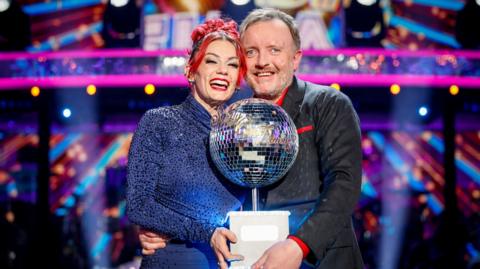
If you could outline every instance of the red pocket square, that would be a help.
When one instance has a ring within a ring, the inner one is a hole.
[[[297,129],[297,133],[299,134],[309,131],[313,130],[313,125],[307,125],[309,126],[302,127]]]

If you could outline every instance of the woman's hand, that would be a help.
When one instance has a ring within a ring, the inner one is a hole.
[[[215,253],[217,258],[219,268],[224,269],[228,268],[227,262],[242,260],[244,259],[243,256],[230,253],[229,247],[228,246],[228,242],[235,243],[237,242],[237,238],[235,234],[231,231],[225,228],[221,227],[216,229],[215,230],[210,240],[210,245]]]
[[[140,229],[139,234],[139,238],[142,248],[142,254],[146,255],[150,255],[154,254],[157,249],[165,248],[167,244],[170,239],[167,236],[155,233],[156,232],[147,231],[149,230]]]

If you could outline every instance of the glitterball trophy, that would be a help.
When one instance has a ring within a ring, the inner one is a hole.
[[[288,219],[289,211],[257,211],[258,205],[258,196],[257,189],[274,183],[285,175],[294,162],[298,152],[298,136],[295,125],[286,112],[280,106],[261,99],[251,98],[238,101],[219,112],[219,116],[212,120],[212,129],[210,135],[210,151],[213,161],[224,176],[234,183],[244,187],[252,188],[252,211],[229,212],[230,230],[236,234],[238,241],[230,246],[232,253],[241,254],[246,258],[242,261],[235,261],[231,263],[231,268],[249,268],[263,253],[267,249],[276,242],[286,239],[289,233]]]

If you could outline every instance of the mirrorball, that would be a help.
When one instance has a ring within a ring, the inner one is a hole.
[[[262,99],[250,98],[235,102],[219,113],[218,117],[212,118],[212,128],[210,134],[210,153],[215,164],[224,176],[234,183],[248,188],[259,188],[272,184],[285,175],[294,162],[298,152],[298,135],[295,126],[289,115],[279,106]]]

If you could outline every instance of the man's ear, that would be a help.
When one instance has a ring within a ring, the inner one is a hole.
[[[294,64],[294,70],[295,72],[298,68],[300,64],[303,53],[300,49],[295,52],[293,60]]]

